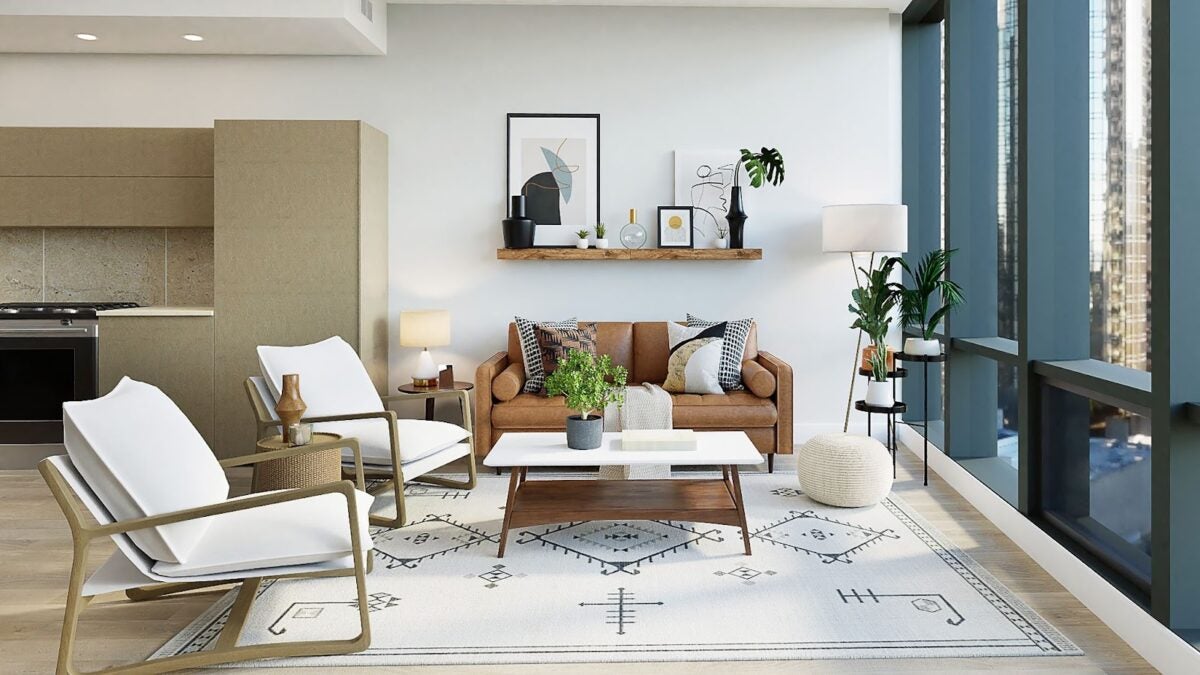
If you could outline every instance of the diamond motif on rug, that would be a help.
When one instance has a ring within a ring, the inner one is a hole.
[[[773,570],[767,570],[761,571],[744,566],[740,566],[730,570],[717,570],[714,575],[720,577],[727,576],[739,579],[744,585],[754,585],[756,582],[752,580],[762,575],[773,576],[778,573]]]
[[[724,542],[719,529],[700,530],[692,524],[668,521],[602,522],[571,523],[552,527],[539,531],[530,530],[522,531],[515,543],[521,545],[537,543],[591,563],[599,563],[601,574],[608,575],[620,572],[633,575],[639,574],[641,565],[690,548],[703,541]]]
[[[891,529],[878,530],[821,516],[812,510],[800,511],[791,510],[787,516],[752,532],[751,536],[774,545],[810,555],[816,555],[826,564],[837,562],[852,563],[851,556],[886,539],[896,540],[901,538]]]
[[[485,542],[498,543],[498,534],[490,534],[476,527],[454,520],[450,514],[431,515],[398,529],[382,529],[372,534],[375,545],[375,554],[378,560],[383,562],[387,569],[403,568],[414,569],[421,563],[438,557],[460,552]]]

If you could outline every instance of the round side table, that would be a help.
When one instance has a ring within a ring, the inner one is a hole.
[[[329,446],[325,450],[264,462],[256,466],[253,481],[253,492],[309,487],[342,480],[341,452],[343,445],[339,434],[323,432],[314,432],[309,447],[316,451],[315,446]],[[284,449],[293,446],[284,442],[280,434],[257,440],[257,451],[262,452]]]
[[[409,383],[398,386],[399,398],[425,398],[425,419],[431,422],[434,418],[434,408],[437,394],[459,391],[471,391],[474,387],[474,383],[463,381],[455,381],[452,387],[419,387]]]

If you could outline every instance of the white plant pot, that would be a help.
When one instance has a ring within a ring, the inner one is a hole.
[[[598,238],[595,242],[595,247],[598,249],[609,249],[609,243],[607,238]]]
[[[905,340],[903,352],[906,354],[920,356],[937,356],[941,354],[941,346],[940,341],[933,339],[927,339],[910,337]]]
[[[589,246],[588,239],[578,239],[576,246],[579,249],[587,249]]]
[[[715,248],[720,249],[728,249],[728,238],[720,238],[715,240],[714,244]]]
[[[867,391],[865,401],[869,406],[890,407],[896,402],[893,395],[892,384],[889,380],[881,382],[871,379],[868,383]]]

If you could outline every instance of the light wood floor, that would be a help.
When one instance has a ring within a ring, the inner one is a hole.
[[[1065,672],[1153,673],[1153,669],[989,522],[934,475],[928,488],[920,485],[918,462],[902,451],[900,474],[894,491],[1085,651],[1082,657],[759,662],[722,663],[612,664],[474,667],[376,668],[377,672],[413,675],[475,673],[591,674],[613,672],[702,675],[721,673],[815,672],[824,673],[899,672]],[[54,667],[71,553],[68,529],[49,493],[36,471],[0,471],[0,673],[51,673]],[[210,592],[133,605],[117,595],[105,604],[98,601],[85,612],[81,628],[79,666],[90,670],[119,662],[143,658],[181,629],[217,598],[220,592]],[[91,558],[98,564],[106,559],[108,551],[95,551]],[[245,475],[234,476],[235,485],[247,485]],[[781,461],[777,470],[789,471],[790,462]],[[243,668],[225,672],[252,672]],[[307,675],[312,669],[294,670]]]

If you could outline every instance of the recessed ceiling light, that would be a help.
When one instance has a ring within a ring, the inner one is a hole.
[[[98,36],[88,33],[77,33],[73,36],[78,39],[86,41],[93,41],[98,40]]]
[[[183,39],[194,42],[204,41],[204,37],[200,35],[196,34],[182,34]]]

